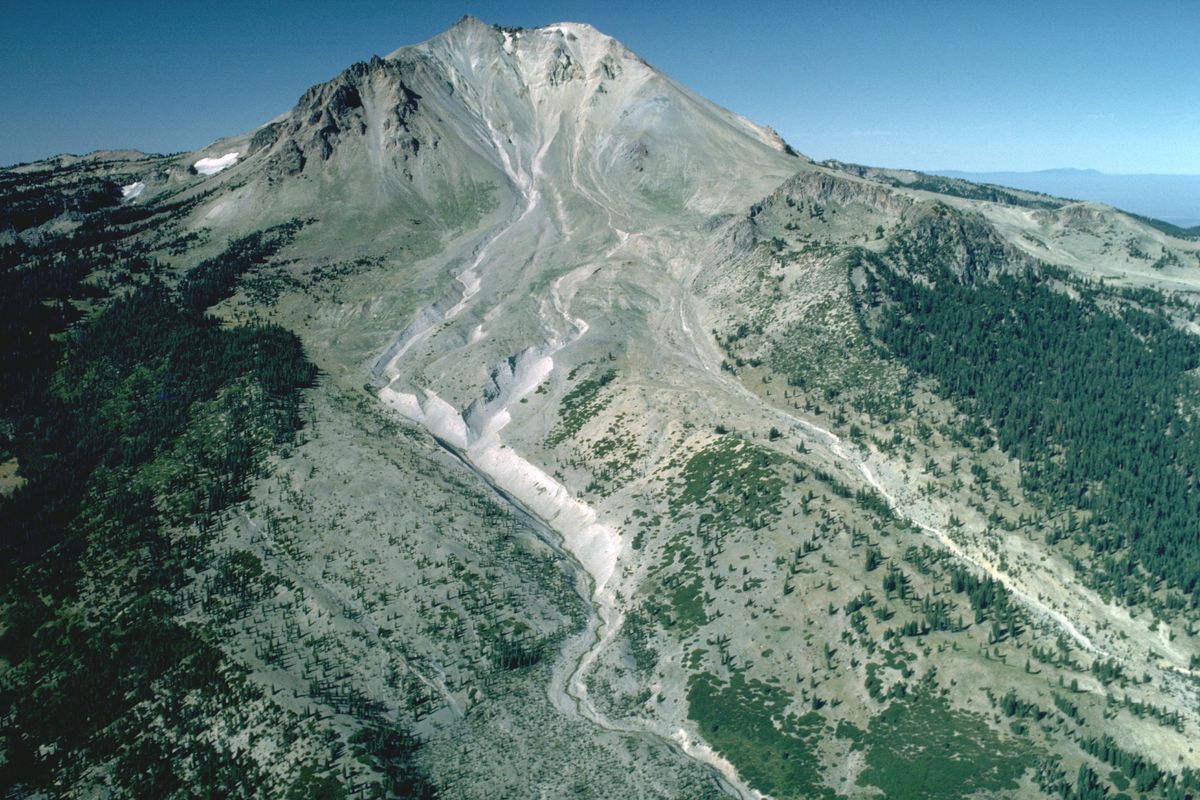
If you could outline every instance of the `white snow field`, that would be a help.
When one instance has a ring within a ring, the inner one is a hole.
[[[230,152],[218,157],[211,157],[201,158],[192,165],[200,175],[209,176],[220,172],[235,164],[238,160],[240,154],[236,152]]]

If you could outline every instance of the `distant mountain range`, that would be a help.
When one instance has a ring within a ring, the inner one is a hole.
[[[950,170],[936,170],[934,174],[1040,192],[1073,199],[1096,201],[1185,227],[1200,225],[1200,175],[1134,174],[1106,174],[1096,170],[1064,168],[1025,172],[973,172]]]

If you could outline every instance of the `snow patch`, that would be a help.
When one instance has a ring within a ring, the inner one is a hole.
[[[201,175],[207,176],[215,174],[220,172],[235,164],[239,157],[239,153],[235,152],[231,152],[218,157],[210,157],[202,158],[193,164],[193,168]]]
[[[122,198],[129,200],[135,199],[143,193],[146,187],[144,182],[138,181],[121,187]]]

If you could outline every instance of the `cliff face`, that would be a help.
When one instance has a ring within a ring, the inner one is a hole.
[[[771,197],[776,203],[782,198],[786,203],[786,198],[811,200],[821,203],[831,203],[843,206],[860,205],[881,213],[890,214],[905,213],[913,204],[913,198],[886,186],[864,180],[856,180],[826,172],[802,172],[789,179]]]

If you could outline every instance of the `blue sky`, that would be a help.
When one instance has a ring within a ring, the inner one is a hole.
[[[99,148],[131,147],[154,151],[192,150],[224,135],[250,129],[290,107],[308,86],[327,79],[352,62],[436,35],[467,11],[490,23],[531,26],[564,20],[589,22],[621,40],[660,69],[720,104],[774,128],[807,155],[885,166],[985,171],[1083,167],[1118,173],[1200,173],[1200,2],[902,2],[764,3],[656,2],[351,2],[90,2],[18,0],[4,11],[0,45],[0,164]]]

